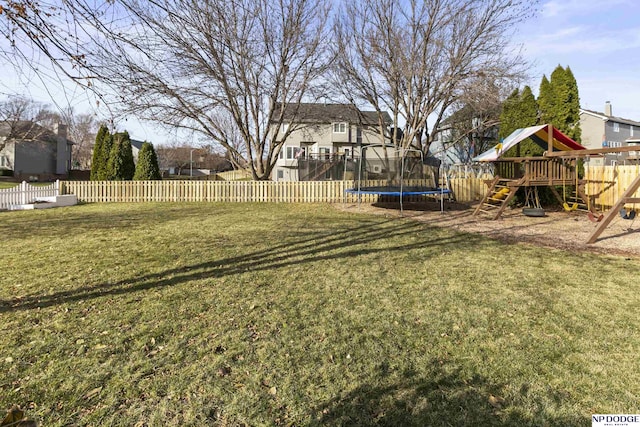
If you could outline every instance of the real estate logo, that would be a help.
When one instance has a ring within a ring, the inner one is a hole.
[[[593,414],[592,417],[592,427],[640,427],[640,414]]]

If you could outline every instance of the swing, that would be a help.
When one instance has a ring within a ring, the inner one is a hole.
[[[545,217],[545,212],[543,208],[542,208],[539,200],[538,187],[526,187],[526,207],[523,208],[522,212],[525,216],[534,217]]]
[[[563,159],[562,168],[562,172],[563,194],[563,209],[568,212],[570,211],[574,211],[578,209],[578,203],[576,202],[571,205],[571,206],[567,203],[566,196],[566,172],[567,168],[565,159]],[[577,176],[577,170],[576,172],[576,178]]]
[[[600,222],[604,218],[604,214],[600,214],[599,216],[596,216],[593,212],[589,211],[587,215],[589,220],[592,222]]]
[[[634,219],[636,215],[636,211],[632,209],[630,210],[628,210],[623,207],[619,212],[620,217],[623,219],[628,220],[632,220]]]

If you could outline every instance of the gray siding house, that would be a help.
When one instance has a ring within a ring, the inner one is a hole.
[[[615,116],[612,113],[612,108],[611,103],[607,101],[605,104],[604,112],[598,112],[584,109],[580,109],[580,124],[582,133],[581,144],[589,149],[603,148],[608,147],[622,147],[634,144],[640,144],[640,122]],[[636,164],[640,158],[638,152],[629,152],[627,153],[615,153],[607,154],[603,157],[593,157],[589,160],[592,165],[613,164]]]
[[[285,143],[280,152],[272,174],[272,181],[305,181],[354,179],[354,159],[358,159],[365,152],[366,157],[380,157],[384,139],[380,134],[380,126],[378,122],[378,114],[374,111],[362,111],[350,104],[301,103],[303,104],[290,104],[285,107],[283,125],[278,129],[277,124],[271,123],[269,131],[279,141],[286,137]],[[392,121],[388,113],[384,113],[382,126],[387,130]],[[281,110],[276,110],[277,116]]]
[[[71,159],[73,142],[67,139],[67,126],[61,124],[57,125],[54,132],[31,121],[0,122],[0,170],[4,174],[13,175],[15,179],[32,181],[37,180],[49,180],[67,177],[71,166]]]

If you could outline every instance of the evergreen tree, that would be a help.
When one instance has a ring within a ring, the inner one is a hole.
[[[566,102],[567,113],[566,120],[567,118],[566,127],[561,129],[564,132],[566,128],[566,135],[579,143],[581,140],[580,113],[580,104],[578,87],[577,82],[569,66],[566,67],[565,74],[566,83],[568,88],[567,93],[568,96]]]
[[[521,128],[533,126],[537,124],[538,114],[538,104],[529,85],[524,87],[519,99],[519,117],[518,128]],[[542,155],[545,150],[530,139],[528,138],[511,149],[516,149],[516,153],[507,153],[520,157],[529,157]]]
[[[103,139],[102,148],[102,159],[100,167],[98,171],[98,180],[110,180],[108,168],[109,161],[113,144],[113,135],[107,133]]]
[[[531,88],[529,86],[525,86],[520,96],[520,127],[526,127],[535,126],[538,122],[538,103],[536,100]]]
[[[499,135],[500,139],[505,138],[518,128],[518,119],[517,119],[519,112],[520,97],[519,90],[515,89],[507,98],[504,102],[501,114],[500,115],[500,124]]]
[[[125,132],[113,134],[113,142],[106,170],[106,175],[105,179],[110,180],[131,180],[135,172],[135,166],[133,158],[131,143],[128,132]]]
[[[161,177],[159,169],[157,156],[154,148],[152,144],[147,142],[144,142],[138,154],[138,162],[135,169],[134,180],[161,180]]]
[[[579,123],[579,96],[577,84],[572,72],[569,67],[565,68],[559,65],[554,70],[548,82],[544,76],[540,86],[539,104],[543,123],[550,123],[573,139],[579,142],[581,135],[581,131]]]
[[[546,124],[551,123],[553,119],[552,114],[554,109],[553,105],[554,99],[552,89],[549,81],[545,75],[543,75],[540,86],[539,91],[538,101],[538,105],[540,113],[540,124]]]
[[[100,179],[100,174],[101,170],[106,162],[103,149],[104,141],[106,137],[109,133],[108,129],[105,125],[101,125],[98,132],[96,136],[95,143],[93,148],[90,178],[92,181]]]

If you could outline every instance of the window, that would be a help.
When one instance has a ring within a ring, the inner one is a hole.
[[[336,133],[341,133],[343,134],[347,132],[347,124],[345,123],[334,123],[333,126],[333,132]]]
[[[360,145],[362,144],[362,128],[358,127],[356,133],[356,143]]]
[[[615,122],[613,124],[613,131],[615,132],[619,132],[619,123]]]
[[[7,167],[9,166],[7,157],[5,156],[0,156],[0,167]]]
[[[277,172],[277,178],[278,180],[282,180],[284,178],[284,174],[282,169],[278,169]]]
[[[284,151],[285,150],[281,149],[278,156],[279,159],[284,159]]]
[[[280,127],[282,135],[283,134],[284,134],[288,131],[289,127],[289,124],[287,123],[282,123]]]
[[[289,160],[304,158],[306,158],[306,154],[307,148],[305,147],[300,147],[288,146],[290,147],[286,147],[286,159]]]
[[[616,148],[622,147],[622,142],[616,141],[609,141],[609,147]],[[620,156],[623,154],[619,152],[618,153],[614,153],[612,154],[616,156]]]
[[[330,148],[320,148],[319,151],[320,156],[318,157],[321,159],[327,160],[331,158],[330,157],[331,152]]]

